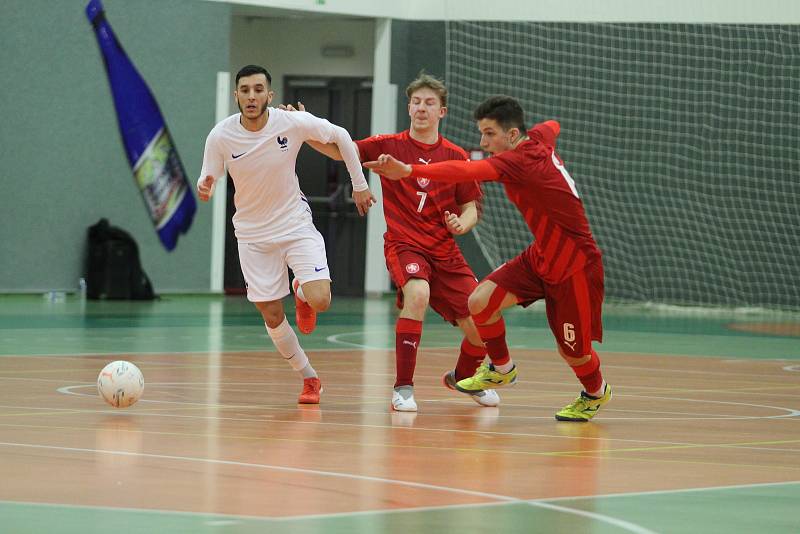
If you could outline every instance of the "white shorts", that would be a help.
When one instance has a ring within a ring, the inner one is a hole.
[[[269,241],[254,243],[239,243],[238,247],[240,264],[247,288],[247,299],[252,302],[276,301],[282,299],[290,293],[287,267],[291,268],[296,278],[302,283],[322,279],[331,280],[328,266],[324,241],[321,235],[312,224],[298,229],[289,235]]]

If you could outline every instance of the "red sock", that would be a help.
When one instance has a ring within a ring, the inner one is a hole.
[[[509,362],[510,358],[505,337],[505,325],[503,317],[494,323],[482,325],[476,325],[478,331],[484,343],[487,352],[491,360],[494,365],[503,365]]]
[[[583,386],[586,393],[596,392],[602,386],[603,380],[602,374],[600,368],[600,359],[596,352],[592,348],[591,353],[591,359],[586,363],[577,367],[572,367],[575,374]]]
[[[422,326],[422,321],[404,318],[399,318],[396,324],[396,381],[394,387],[409,385],[413,385],[413,378],[416,362],[417,350],[421,338]]]
[[[467,338],[463,338],[459,356],[455,370],[455,377],[456,381],[473,376],[480,365],[483,361],[486,355],[485,347],[472,345]]]

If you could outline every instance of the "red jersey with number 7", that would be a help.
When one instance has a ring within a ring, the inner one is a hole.
[[[387,229],[384,238],[386,243],[408,244],[420,248],[436,259],[447,259],[460,252],[452,233],[448,230],[444,218],[444,211],[460,214],[459,206],[471,201],[478,201],[481,196],[480,186],[474,181],[455,184],[433,181],[423,176],[414,179],[391,181],[381,176],[383,206]],[[380,154],[390,154],[401,161],[422,164],[453,160],[467,160],[466,152],[440,135],[436,143],[428,145],[412,139],[407,131],[390,135],[376,135],[356,142],[362,161],[376,160]]]

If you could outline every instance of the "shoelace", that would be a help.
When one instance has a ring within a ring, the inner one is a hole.
[[[574,409],[582,411],[589,409],[589,404],[587,403],[587,399],[582,396],[581,396],[573,403],[571,407]]]

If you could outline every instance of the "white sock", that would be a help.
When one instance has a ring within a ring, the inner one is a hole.
[[[303,378],[307,378],[316,377],[318,376],[314,368],[311,366],[310,362],[300,371]]]
[[[590,396],[594,397],[599,398],[603,396],[605,392],[606,384],[605,380],[603,380],[601,387],[598,391],[594,392],[587,392]]]
[[[495,365],[495,370],[502,374],[506,374],[512,370],[514,366],[513,361],[509,359],[509,362],[505,364],[501,365]]]
[[[290,365],[294,370],[302,372],[304,377],[317,376],[298,340],[294,331],[284,316],[283,322],[274,329],[265,325],[269,336],[277,349],[282,356]]]

